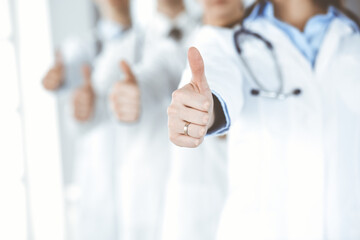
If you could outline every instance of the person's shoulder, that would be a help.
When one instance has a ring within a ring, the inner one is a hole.
[[[235,55],[236,51],[234,41],[234,34],[237,28],[227,28],[217,27],[208,25],[204,25],[199,28],[195,34],[193,39],[192,46],[197,47],[202,54],[221,55]]]
[[[88,32],[82,35],[72,35],[67,37],[62,43],[60,47],[60,49],[62,53],[70,58],[82,58],[84,57],[89,58],[93,54],[96,42],[96,38],[92,31],[88,31]]]
[[[234,29],[224,28],[206,25],[200,27],[196,33],[194,38],[194,42],[193,43],[195,47],[201,48],[205,48],[209,50],[213,49],[218,51],[220,48],[223,51],[227,52],[227,50],[230,50],[234,43],[233,42]]]
[[[120,60],[125,60],[131,64],[138,62],[142,54],[142,40],[141,33],[138,29],[132,28],[127,30],[123,33],[121,37],[110,40],[105,42],[101,53],[99,56],[99,58],[106,62],[110,62],[112,61],[116,63],[116,67]]]
[[[352,64],[357,64],[355,65],[360,66],[360,34],[357,34],[353,33],[355,34],[344,35],[342,39],[339,44],[339,47],[337,52],[337,56],[336,56],[338,61],[346,59],[347,60]]]
[[[198,30],[196,34],[195,41],[201,43],[206,43],[210,44],[224,42],[222,41],[227,41],[232,38],[233,33],[233,29],[219,27],[207,25],[202,25]]]
[[[334,35],[328,35],[331,36],[337,35],[340,39],[339,44],[338,53],[342,55],[350,55],[357,58],[358,60],[360,57],[360,33],[359,29],[355,29],[345,22],[340,20],[341,19],[335,19],[337,20],[332,23],[330,30],[329,31]]]
[[[131,27],[123,32],[120,37],[115,38],[108,41],[106,43],[111,46],[115,47],[119,47],[126,46],[130,43],[137,44],[140,42],[144,35],[143,30],[137,27]]]

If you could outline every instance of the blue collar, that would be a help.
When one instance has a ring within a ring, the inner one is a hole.
[[[268,1],[267,1],[263,4],[258,4],[251,13],[245,20],[245,22],[252,21],[259,18],[266,18],[270,20],[275,20],[281,22],[281,21],[275,18],[274,13],[274,8],[272,3]],[[318,15],[309,20],[309,22],[313,20],[315,18],[322,18],[325,19],[323,20],[336,18],[341,20],[353,29],[353,31],[359,33],[360,31],[360,26],[359,26],[351,19],[334,6],[329,6],[327,14],[323,15]]]
[[[289,39],[292,43],[310,63],[314,66],[316,62],[317,56],[321,48],[323,42],[328,31],[329,26],[334,19],[339,19],[356,31],[357,31],[358,33],[359,29],[355,22],[351,20],[333,6],[329,6],[327,14],[320,14],[315,16],[308,20],[305,27],[303,32],[291,25],[276,18],[274,14],[274,9],[273,5],[270,1],[266,1],[265,4],[261,4],[255,7],[255,8],[249,17],[244,22],[252,21],[263,18],[270,22],[273,25],[284,33]]]
[[[107,20],[103,19],[99,21],[97,25],[97,30],[98,36],[101,40],[106,41],[116,39],[120,37],[124,33],[126,29],[124,27],[117,23]]]

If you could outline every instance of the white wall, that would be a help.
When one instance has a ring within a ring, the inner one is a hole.
[[[50,30],[47,4],[47,0],[14,0],[16,35],[16,43],[18,56],[19,60],[18,65],[18,70],[20,81],[22,102],[21,109],[24,121],[24,151],[26,154],[26,182],[28,187],[30,230],[30,239],[37,240],[65,240],[65,224],[62,188],[62,181],[58,139],[55,102],[43,89],[40,82],[46,69],[47,63],[51,60],[52,54],[50,36]]]
[[[91,28],[94,22],[93,9],[91,0],[48,0],[49,4],[51,26],[53,43],[55,47],[59,46],[67,37],[75,35],[78,36],[84,36]]]

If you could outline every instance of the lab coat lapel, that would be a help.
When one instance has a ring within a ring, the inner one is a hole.
[[[285,52],[289,55],[291,59],[297,61],[298,66],[308,71],[312,71],[311,65],[309,62],[300,52],[293,44],[289,38],[279,29],[264,19],[265,20],[259,20],[250,25],[250,29],[258,33],[263,36],[271,42],[272,42],[275,48],[276,52]]]
[[[317,75],[327,70],[327,67],[332,59],[334,59],[336,53],[339,49],[340,42],[343,37],[343,36],[347,35],[352,32],[351,28],[343,24],[340,20],[336,19],[331,23],[331,24],[327,33],[323,41],[322,47],[320,48],[315,67],[315,71]]]

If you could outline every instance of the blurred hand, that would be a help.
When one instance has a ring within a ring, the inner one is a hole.
[[[188,54],[188,58],[192,74],[192,79],[190,83],[179,89],[174,92],[172,98],[172,102],[168,109],[168,123],[170,140],[175,144],[181,147],[188,147],[193,148],[199,146],[202,142],[208,130],[212,125],[214,121],[213,110],[213,100],[212,93],[207,82],[204,70],[204,63],[202,57],[196,48],[190,48]],[[187,123],[191,123],[188,127],[188,135],[185,134],[184,128]]]
[[[84,82],[82,86],[75,90],[73,97],[73,102],[74,116],[77,121],[82,122],[86,122],[92,117],[95,105],[95,94],[92,86],[91,79],[91,68],[88,64],[84,64],[82,68],[82,73]]]
[[[63,83],[64,79],[64,66],[62,57],[60,51],[57,51],[55,55],[55,63],[53,67],[49,70],[45,76],[42,81],[42,83],[45,89],[49,91],[54,91],[60,88]]]
[[[125,75],[124,79],[115,83],[112,89],[110,96],[110,100],[113,112],[118,120],[124,122],[131,123],[136,121],[139,119],[141,111],[141,96],[139,87],[135,76],[132,71],[130,67],[125,61],[121,61],[120,66],[122,70]]]

